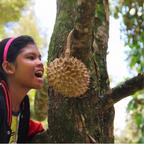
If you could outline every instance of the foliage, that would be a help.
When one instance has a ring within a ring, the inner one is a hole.
[[[144,137],[144,98],[143,91],[141,91],[139,92],[134,95],[133,94],[133,98],[129,103],[127,109],[128,114],[126,122],[126,126],[124,130],[122,131],[120,136],[118,138],[117,136],[117,141],[123,143],[143,143]]]
[[[116,140],[116,144],[118,141],[118,143],[122,142],[120,143],[143,143],[144,141],[144,95],[144,91],[140,91],[138,92],[131,97],[133,97],[129,103],[128,102],[127,111],[128,113],[126,123],[125,129],[121,132],[120,136],[117,136]]]
[[[24,16],[21,17],[18,23],[16,23],[14,27],[13,26],[13,30],[12,28],[10,33],[9,31],[8,34],[9,36],[18,35],[16,36],[23,35],[29,35],[33,37],[37,45],[37,46],[40,50],[42,55],[45,56],[44,53],[45,55],[45,49],[47,45],[46,34],[46,33],[42,31],[43,29],[38,26],[36,17],[35,16],[33,11],[27,11]]]
[[[129,63],[129,67],[135,71],[139,73],[144,71],[144,20],[144,1],[142,0],[118,0],[116,1],[112,0],[112,2],[115,6],[114,10],[112,13],[115,18],[120,18],[122,21],[121,25],[122,39],[124,40],[125,44],[125,45],[129,47],[129,51],[126,51],[127,56],[127,60]],[[144,101],[144,94],[143,96],[144,91],[142,91],[132,96],[132,100],[129,103],[127,108],[128,116],[127,124],[125,129],[123,133],[128,133],[124,135],[121,135],[122,141],[120,142],[136,142],[140,143],[144,142],[144,105],[143,107]],[[123,141],[124,139],[127,141]]]
[[[122,18],[123,23],[121,25],[121,31],[123,32],[123,36],[122,37],[125,42],[125,45],[129,47],[130,49],[130,50],[126,52],[128,56],[128,60],[130,64],[130,67],[135,69],[137,72],[141,72],[144,71],[144,20],[143,22],[144,16],[144,1],[142,0],[120,0],[116,0],[114,4],[116,5],[115,10],[113,14],[116,18],[118,17]]]
[[[19,19],[22,15],[22,11],[28,6],[31,1],[27,0],[17,0],[19,1],[15,0],[0,0],[0,15],[1,13],[0,20],[0,37],[2,37],[4,33],[4,28],[7,26],[8,22],[15,22],[19,20]]]

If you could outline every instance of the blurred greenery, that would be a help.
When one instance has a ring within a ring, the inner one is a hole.
[[[134,71],[138,73],[144,72],[144,1],[142,0],[111,0],[111,13],[115,18],[119,18],[121,21],[121,39],[125,42],[125,46],[126,46],[130,49],[126,51],[127,57],[127,63],[128,61],[130,71]],[[135,143],[143,143],[144,141],[144,91],[140,91],[133,95],[132,98],[127,107],[128,116],[127,117],[126,127],[121,134],[121,136],[116,138],[116,143],[122,142]]]
[[[121,133],[120,136],[116,136],[116,143],[139,143],[144,142],[143,140],[144,138],[144,98],[143,91],[139,91],[141,92],[136,93],[129,103],[127,109],[128,114],[127,117],[126,121],[126,125],[124,129]]]
[[[128,57],[127,58],[130,68],[138,72],[143,72],[144,70],[144,1],[142,0],[111,0],[112,4],[114,4],[115,7],[113,8],[111,13],[115,18],[119,18],[122,20],[121,23],[121,30],[122,34],[121,36],[125,43],[125,45],[129,47],[130,48],[126,53]]]
[[[17,35],[15,36],[24,35],[29,35],[33,37],[36,43],[38,48],[39,48],[41,54],[44,58],[47,48],[47,35],[45,31],[44,33],[44,30],[38,26],[37,20],[33,11],[34,10],[30,10],[28,11],[20,18],[19,22],[17,22],[9,32],[9,29],[7,33],[10,37],[11,36]]]
[[[0,20],[0,37],[3,37],[5,35],[4,32],[4,28],[8,26],[9,22],[17,22],[20,18],[21,17],[23,12],[27,9],[27,7],[31,5],[31,0],[17,0],[19,1],[15,0],[0,0],[0,15],[1,13]]]

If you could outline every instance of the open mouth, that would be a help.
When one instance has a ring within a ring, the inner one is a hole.
[[[43,72],[41,71],[37,71],[36,73],[35,71],[35,76],[39,78],[42,78],[43,74]]]

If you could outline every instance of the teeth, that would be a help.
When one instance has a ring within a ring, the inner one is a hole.
[[[43,73],[42,71],[38,71],[34,74],[38,77],[42,77]]]
[[[37,73],[42,75],[42,71],[38,71]]]

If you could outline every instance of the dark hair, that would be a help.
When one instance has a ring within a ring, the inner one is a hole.
[[[32,37],[25,35],[21,35],[23,36],[20,36],[13,40],[9,47],[7,55],[7,61],[10,62],[15,62],[16,59],[18,55],[24,47],[25,47],[29,44],[35,44],[35,43]],[[3,59],[4,49],[6,45],[10,38],[7,38],[3,40],[0,43],[0,80],[6,80],[6,77],[2,67]]]

